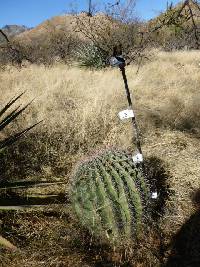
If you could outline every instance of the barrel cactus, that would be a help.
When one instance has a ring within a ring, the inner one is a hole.
[[[70,194],[72,209],[78,219],[83,226],[90,230],[92,234],[104,240],[112,240],[114,241],[126,238],[131,239],[139,236],[142,231],[147,215],[148,208],[150,201],[150,191],[148,183],[141,171],[135,164],[132,159],[131,155],[123,151],[113,150],[109,150],[98,154],[78,165],[72,177],[70,188]]]

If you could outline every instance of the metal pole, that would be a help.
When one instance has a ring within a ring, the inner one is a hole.
[[[141,146],[139,133],[139,129],[136,121],[135,114],[134,114],[132,101],[127,79],[125,69],[126,64],[124,58],[121,56],[122,52],[121,45],[118,46],[120,47],[116,47],[114,48],[113,57],[110,58],[110,62],[111,66],[115,67],[119,67],[120,71],[121,71],[125,87],[126,94],[128,102],[129,108],[129,110],[120,112],[119,114],[119,117],[121,113],[121,118],[123,119],[127,117],[127,118],[131,118],[132,122],[132,125],[134,133],[133,139],[134,137],[136,141],[137,154],[133,156],[133,161],[142,165],[143,165],[143,156]],[[129,115],[126,115],[126,112],[129,114]],[[124,117],[125,114],[126,116]]]
[[[126,94],[129,106],[129,108],[133,110],[133,106],[132,102],[129,88],[127,79],[125,69],[125,64],[124,64],[120,66],[119,67],[122,74],[123,79],[125,87]],[[139,131],[135,116],[133,117],[132,118],[132,123],[133,129],[135,133],[136,141],[136,146],[139,153],[142,154],[141,144],[140,142]]]
[[[139,129],[136,120],[135,115],[133,111],[133,106],[130,92],[126,75],[125,68],[126,64],[124,58],[120,55],[121,56],[117,56],[114,52],[113,54],[113,57],[110,58],[110,64],[115,67],[118,66],[122,74],[123,79],[125,87],[126,94],[128,102],[129,108],[132,112],[131,116],[133,129],[136,139],[136,141],[137,155],[133,156],[133,160],[138,166],[142,173],[143,173],[144,177],[146,177],[145,167],[144,164],[142,151],[141,146],[139,133]],[[157,199],[158,196],[156,187],[154,188],[152,188],[151,197],[153,199]]]
[[[93,15],[91,13],[91,4],[92,4],[91,0],[89,0],[89,8],[88,12],[89,16]]]

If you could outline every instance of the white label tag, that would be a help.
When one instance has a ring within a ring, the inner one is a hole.
[[[134,114],[133,110],[124,110],[120,112],[119,113],[118,115],[121,120],[127,119],[130,118],[134,118]]]
[[[135,163],[139,163],[143,162],[143,155],[139,153],[134,156],[132,158],[134,162]]]
[[[158,193],[156,192],[152,192],[151,197],[153,199],[157,199],[158,197]]]

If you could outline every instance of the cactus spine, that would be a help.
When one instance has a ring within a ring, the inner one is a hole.
[[[76,216],[83,225],[87,228],[95,235],[103,239],[108,238],[112,240],[120,239],[124,237],[131,238],[138,236],[143,225],[150,197],[149,185],[138,168],[135,165],[130,155],[125,152],[113,150],[111,151],[106,151],[80,164],[73,175],[70,187],[70,194],[72,206]]]

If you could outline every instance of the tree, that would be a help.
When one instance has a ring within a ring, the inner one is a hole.
[[[4,58],[5,62],[7,61],[13,63],[11,64],[16,64],[21,67],[23,60],[26,60],[32,63],[32,61],[27,55],[26,51],[23,46],[21,46],[16,42],[10,41],[10,40],[3,30],[0,29],[0,33],[3,37],[6,43],[7,44],[4,44],[0,45],[0,50],[5,52],[3,53],[5,57]]]
[[[150,23],[149,32],[153,34],[152,36],[155,37],[155,32],[159,39],[161,36],[165,36],[165,40],[164,44],[162,44],[163,40],[161,39],[160,45],[169,46],[177,49],[182,48],[186,45],[191,48],[198,49],[200,48],[199,30],[200,24],[199,22],[200,8],[199,2],[194,0],[185,0],[182,4],[178,4],[175,8],[169,8],[162,14],[151,24]]]

